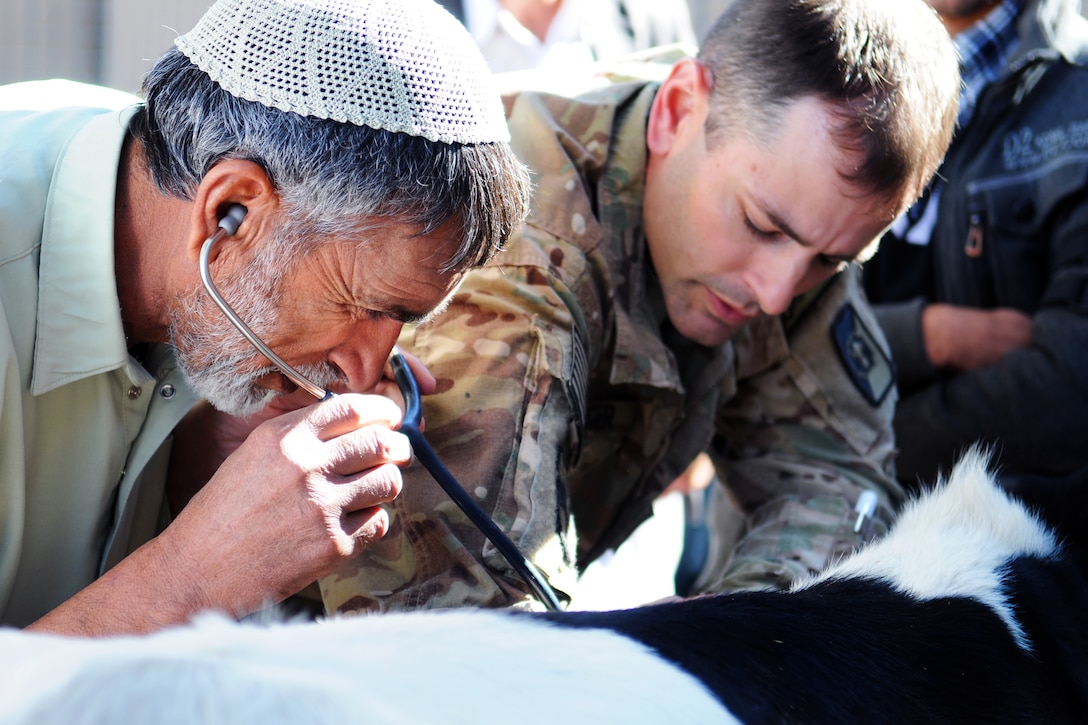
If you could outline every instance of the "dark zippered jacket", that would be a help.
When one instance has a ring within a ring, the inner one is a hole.
[[[931,480],[938,469],[948,472],[957,453],[979,438],[996,444],[1001,468],[1008,473],[1061,474],[1088,464],[1088,64],[1088,25],[1073,0],[1031,0],[1017,23],[1021,40],[1002,77],[982,92],[970,124],[958,131],[939,174],[944,179],[934,231],[928,247],[912,246],[888,234],[866,271],[865,286],[890,343],[898,372],[901,397],[896,414],[897,468],[901,481]],[[999,364],[962,374],[938,373],[927,359],[921,333],[921,311],[928,301],[984,308],[1012,307],[1033,316],[1031,345],[1011,352]]]

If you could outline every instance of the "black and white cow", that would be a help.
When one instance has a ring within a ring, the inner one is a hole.
[[[484,611],[436,612],[253,626],[206,614],[193,624],[145,637],[80,640],[0,630],[0,722],[5,723],[534,723],[613,723],[1088,722],[1088,584],[1084,557],[1088,479],[1059,487],[1022,484],[1017,495],[1042,502],[1049,526],[995,484],[983,455],[974,450],[961,461],[947,482],[908,505],[890,535],[787,593],[755,592],[705,597],[621,611],[524,614]]]

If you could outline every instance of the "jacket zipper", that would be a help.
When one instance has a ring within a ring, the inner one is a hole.
[[[967,234],[964,249],[965,254],[970,258],[977,258],[981,256],[983,252],[984,240],[984,221],[981,212],[972,212],[969,217],[969,226]]]

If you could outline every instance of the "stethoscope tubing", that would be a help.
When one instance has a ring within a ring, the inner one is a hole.
[[[455,504],[498,550],[529,586],[540,601],[551,611],[561,611],[562,607],[554,590],[543,575],[468,494],[441,461],[420,430],[421,404],[418,386],[403,356],[395,350],[390,360],[397,383],[405,399],[406,411],[399,430],[408,437],[418,461],[422,464]]]

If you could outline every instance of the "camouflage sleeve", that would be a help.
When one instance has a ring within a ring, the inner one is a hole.
[[[787,587],[794,579],[818,571],[871,536],[883,534],[904,494],[894,477],[892,418],[897,395],[887,345],[860,288],[855,268],[850,268],[783,318],[768,318],[737,337],[738,377],[736,394],[719,412],[716,456],[721,478],[734,502],[747,517],[747,528],[721,572],[706,578],[708,591]],[[876,510],[855,532],[858,516],[854,510],[864,490],[876,493]]]
[[[567,388],[572,375],[573,318],[561,284],[534,265],[507,265],[472,271],[466,278],[447,309],[432,322],[404,332],[399,344],[422,359],[438,380],[438,392],[424,399],[425,434],[441,459],[468,492],[561,592],[574,581],[574,548],[564,476],[566,451],[571,450],[570,406]],[[527,588],[493,545],[477,530],[422,467],[415,463],[406,471],[403,492],[389,508],[393,527],[386,537],[368,547],[361,556],[321,582],[322,595],[328,612],[360,610],[375,611],[464,606],[495,607],[528,604]]]

